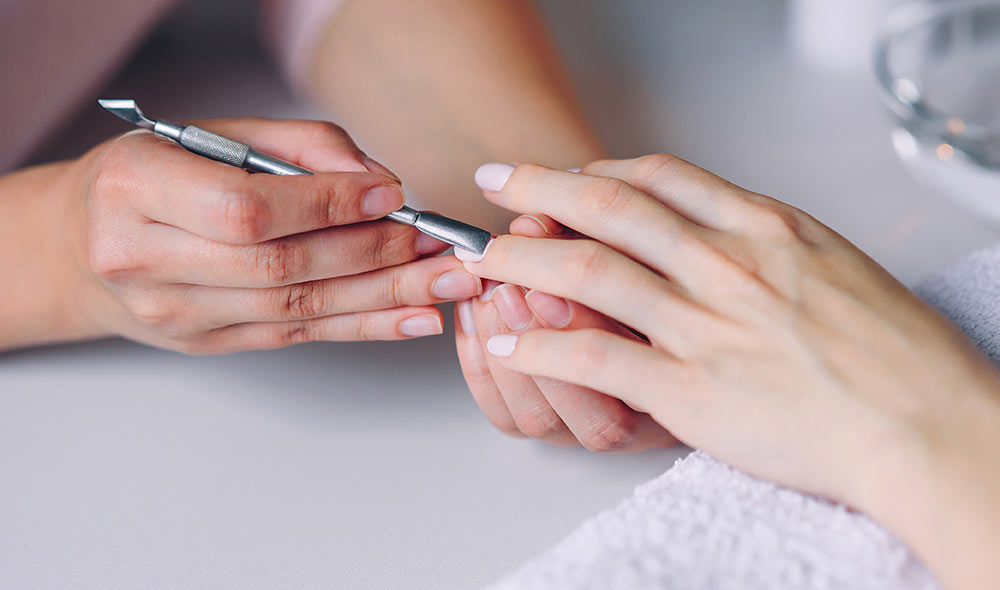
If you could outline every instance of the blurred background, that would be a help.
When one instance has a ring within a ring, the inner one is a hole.
[[[491,582],[671,465],[683,448],[624,457],[602,456],[503,438],[478,413],[459,374],[450,333],[424,342],[310,345],[274,352],[196,359],[116,341],[14,352],[0,356],[0,577],[12,587],[204,586],[231,587],[469,588]],[[671,151],[746,187],[801,207],[849,238],[910,286],[965,252],[994,243],[1000,237],[991,199],[1000,194],[983,145],[969,145],[1000,101],[971,104],[949,99],[942,127],[927,103],[926,89],[993,80],[994,87],[964,86],[966,92],[982,97],[997,89],[996,14],[984,12],[945,27],[903,37],[881,91],[871,47],[888,9],[902,3],[879,0],[627,0],[540,0],[588,112],[614,156]],[[152,34],[121,72],[94,96],[135,97],[149,114],[167,119],[261,115],[279,118],[334,118],[292,91],[258,41],[254,3],[237,0],[189,1]],[[35,162],[75,156],[125,128],[92,102],[33,155]]]

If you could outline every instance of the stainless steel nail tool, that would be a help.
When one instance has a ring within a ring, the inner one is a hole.
[[[153,120],[146,117],[133,99],[99,99],[100,106],[126,121],[174,140],[189,151],[224,163],[254,171],[280,175],[314,174],[313,172],[275,157],[259,152],[250,146],[192,125],[180,125],[161,120]],[[384,218],[416,227],[419,231],[452,245],[482,255],[492,235],[488,231],[444,216],[404,206]]]

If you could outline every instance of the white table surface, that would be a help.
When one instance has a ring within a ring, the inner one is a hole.
[[[0,580],[10,588],[210,587],[215,588],[473,588],[488,583],[559,539],[580,521],[626,496],[634,486],[664,471],[683,451],[652,452],[634,456],[604,456],[504,438],[480,416],[460,377],[450,332],[441,337],[406,343],[315,344],[279,351],[196,359],[116,340],[0,354]],[[866,73],[827,72],[797,64],[785,47],[783,2],[547,0],[545,4],[588,107],[616,154],[673,151],[746,186],[802,206],[852,239],[909,284],[961,254],[994,241],[999,234],[909,178],[890,147],[888,122]],[[137,96],[146,110],[164,118],[256,114],[287,116],[319,115],[315,108],[295,100],[255,53],[235,48],[208,58],[175,48],[167,35],[130,67],[106,92]],[[121,129],[116,120],[94,112],[76,122],[51,155],[65,155]],[[184,73],[184,87],[171,82]]]

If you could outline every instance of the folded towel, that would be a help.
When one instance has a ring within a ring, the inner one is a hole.
[[[866,516],[830,502],[751,477],[697,450],[661,476],[643,485],[618,506],[587,521],[557,545],[494,586],[491,590],[678,589],[802,590],[841,589],[929,590],[939,587],[930,572],[899,540]],[[914,291],[962,328],[999,365],[1000,359],[1000,246],[967,256],[925,281]]]

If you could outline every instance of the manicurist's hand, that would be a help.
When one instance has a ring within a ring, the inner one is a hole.
[[[531,325],[487,338],[488,363],[519,375],[567,383],[615,397],[636,410],[646,412],[679,439],[756,475],[852,504],[872,514],[913,545],[948,586],[961,587],[1000,577],[995,558],[1000,546],[1000,383],[996,369],[960,332],[846,240],[796,208],[740,188],[680,159],[658,154],[633,160],[595,162],[576,174],[529,165],[497,168],[479,176],[488,200],[519,213],[542,214],[590,238],[560,239],[508,235],[495,238],[482,260],[465,262],[468,269],[479,276],[574,300],[644,335],[648,342],[605,328]]]
[[[64,321],[82,323],[80,336],[119,335],[161,347],[202,354],[278,347],[310,340],[354,340],[399,339],[441,333],[441,316],[434,303],[478,295],[481,284],[453,257],[436,256],[448,246],[402,224],[376,220],[402,206],[404,197],[398,178],[363,154],[340,128],[327,123],[245,119],[206,121],[201,125],[318,172],[304,177],[254,174],[189,153],[174,143],[144,131],[133,131],[102,145],[60,172],[62,180],[47,190],[66,196],[55,210],[65,213],[57,238],[69,244],[57,270],[70,274],[74,313]]]
[[[635,410],[616,398],[583,386],[560,380],[526,374],[507,368],[498,359],[487,353],[486,344],[491,337],[501,334],[516,334],[539,328],[572,329],[597,329],[634,339],[639,338],[619,323],[578,303],[535,290],[526,290],[514,284],[486,280],[480,297],[457,303],[455,311],[456,345],[463,373],[474,399],[488,419],[500,430],[510,435],[535,438],[554,445],[582,445],[592,451],[622,453],[672,445],[677,441],[647,414]],[[510,225],[511,234],[538,238],[577,239],[579,235],[544,215],[525,215],[514,220]]]

